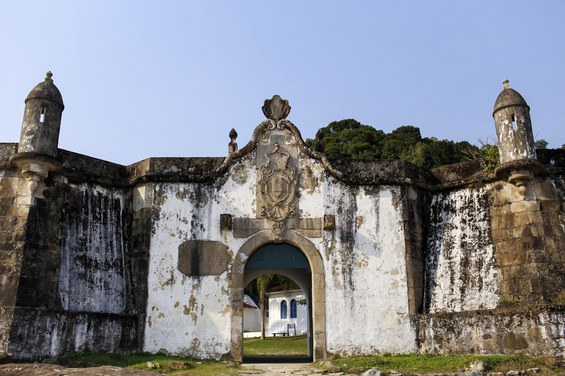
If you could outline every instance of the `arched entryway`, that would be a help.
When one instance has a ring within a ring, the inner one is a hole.
[[[294,276],[304,285],[303,289],[307,288],[310,292],[311,322],[310,328],[312,348],[312,356],[314,360],[325,359],[326,350],[325,315],[325,283],[322,260],[321,256],[315,247],[307,238],[295,231],[287,230],[283,237],[277,242],[288,244],[294,247],[304,255],[309,265],[309,281],[304,282],[304,278],[297,275]],[[253,271],[246,277],[245,267],[251,255],[265,245],[274,243],[271,231],[260,231],[245,242],[235,256],[231,276],[231,306],[232,310],[231,333],[231,355],[234,360],[243,361],[243,292],[245,285],[252,279]],[[275,265],[269,265],[276,269]]]
[[[266,303],[268,307],[269,316],[265,318],[267,335],[274,335],[289,336],[289,338],[281,338],[276,342],[280,345],[292,343],[297,345],[303,343],[300,338],[290,338],[291,335],[296,336],[306,334],[305,346],[299,346],[287,351],[295,352],[294,359],[302,361],[312,359],[313,346],[312,339],[311,298],[311,272],[309,263],[304,254],[296,247],[287,243],[270,243],[260,247],[249,257],[245,268],[244,285],[246,286],[254,280],[262,276],[270,275],[270,283],[281,284],[281,278],[288,287],[295,285],[294,290],[285,290],[282,285],[277,285],[281,290],[272,293]],[[265,352],[257,361],[265,360],[265,356],[279,354],[273,348],[274,353]],[[246,344],[244,338],[244,362],[251,361],[245,348]],[[304,299],[304,309],[298,309],[298,303],[299,299]],[[247,318],[244,311],[244,332]],[[271,284],[270,287],[277,286]]]

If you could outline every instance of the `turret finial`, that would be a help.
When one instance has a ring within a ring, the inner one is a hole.
[[[237,152],[238,150],[238,145],[236,141],[238,135],[235,129],[233,127],[229,133],[230,142],[228,146],[228,150],[229,154],[232,154]]]
[[[46,81],[52,81],[50,82],[54,81],[52,79],[53,73],[50,71],[46,72],[45,82]]]
[[[504,86],[504,89],[506,89],[510,88],[509,81],[510,80],[506,79],[502,82]]]

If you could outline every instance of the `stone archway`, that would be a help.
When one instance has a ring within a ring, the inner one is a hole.
[[[312,289],[312,299],[311,303],[312,313],[312,336],[313,348],[312,354],[314,361],[326,358],[325,295],[325,282],[322,258],[315,246],[304,236],[293,230],[287,230],[278,242],[287,243],[296,247],[305,255],[310,265],[312,279],[311,283]],[[231,273],[231,280],[230,297],[232,314],[231,319],[231,357],[237,361],[242,361],[243,357],[243,298],[245,266],[248,259],[257,249],[264,245],[275,242],[271,231],[265,230],[257,233],[246,241],[235,255]]]

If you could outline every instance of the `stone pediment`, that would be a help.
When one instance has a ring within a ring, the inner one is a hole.
[[[290,111],[290,107],[287,101],[276,95],[271,99],[266,101],[262,109],[267,119],[259,124],[253,133],[250,141],[242,149],[234,149],[234,144],[237,145],[233,136],[237,132],[230,132],[230,139],[231,139],[228,156],[217,170],[223,172],[236,160],[242,158],[257,149],[258,154],[258,161],[265,145],[278,143],[280,153],[287,153],[284,151],[291,143],[296,151],[295,157],[300,153],[316,160],[321,161],[322,165],[335,177],[341,179],[345,176],[341,171],[334,169],[328,159],[324,154],[311,150],[304,141],[299,130],[293,123],[286,119]],[[272,155],[275,159],[278,156]],[[289,157],[289,162],[293,159]],[[269,138],[273,136],[272,140]]]

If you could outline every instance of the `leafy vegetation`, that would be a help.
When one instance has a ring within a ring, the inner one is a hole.
[[[535,141],[535,148],[538,149],[547,149],[547,147],[549,143],[544,139],[539,139]]]
[[[521,300],[513,297],[503,297],[499,299],[498,304],[498,308],[504,309],[505,308],[510,308],[520,306],[524,304]]]
[[[466,160],[480,159],[484,159],[484,170],[490,173],[494,172],[499,163],[499,152],[498,147],[494,144],[482,140],[478,140],[481,146],[480,148],[472,147],[474,148],[464,148],[460,151]]]
[[[344,120],[331,122],[329,125],[319,130],[316,135],[316,140],[307,139],[306,142],[313,150],[323,151],[331,159],[341,159],[345,158],[360,159],[379,159],[382,155],[381,150],[382,150],[385,133],[370,126],[364,125],[353,119],[346,119]]]
[[[308,355],[307,336],[301,336],[279,337],[266,338],[262,340],[255,338],[250,338],[244,339],[244,355],[248,356],[251,355]]]
[[[385,372],[389,372],[393,370],[403,373],[427,373],[455,372],[469,367],[475,360],[483,361],[486,372],[506,372],[510,370],[524,370],[532,368],[540,368],[541,374],[549,374],[556,369],[542,359],[526,356],[522,354],[504,355],[471,355],[407,354],[404,355],[391,355],[375,356],[355,357],[336,359],[333,363],[348,373],[360,373],[366,370],[374,367]]]
[[[485,159],[484,170],[493,173],[499,162],[498,148],[495,142],[486,142],[479,140],[480,147],[466,141],[456,142],[445,139],[441,140],[434,137],[422,137],[418,127],[407,125],[399,127],[389,133],[374,128],[368,125],[364,125],[353,119],[346,119],[332,122],[327,126],[318,130],[315,139],[307,139],[306,144],[314,150],[325,153],[330,160],[341,159],[362,159],[366,160],[381,159],[403,159],[423,168],[432,168],[474,159]],[[549,143],[544,139],[539,139],[535,141],[535,149],[546,149]]]
[[[424,168],[431,168],[463,161],[470,150],[478,153],[481,149],[467,142],[455,142],[447,140],[439,140],[435,137],[423,138],[418,127],[410,126],[402,126],[387,134],[368,125],[364,125],[353,119],[347,119],[333,122],[318,131],[315,140],[310,139],[306,140],[307,145],[315,150],[324,152],[329,159],[363,159],[367,160],[378,159],[404,159]]]

